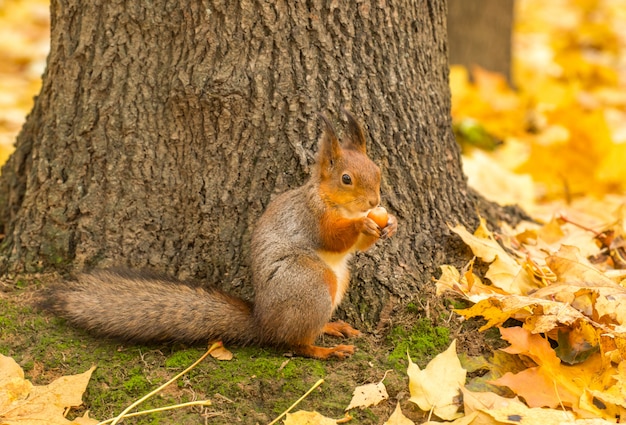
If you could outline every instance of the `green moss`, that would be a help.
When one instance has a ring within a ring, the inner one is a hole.
[[[472,304],[468,301],[463,299],[457,298],[458,299],[451,298],[447,298],[449,299],[445,299],[445,303],[448,308],[457,309],[464,309],[470,307]]]
[[[325,378],[325,383],[309,395],[296,409],[318,411],[328,417],[341,418],[356,386],[381,380],[387,369],[398,369],[386,375],[385,382],[391,397],[406,391],[406,351],[421,366],[449,345],[449,334],[445,328],[433,326],[431,320],[419,318],[411,324],[393,329],[386,340],[367,334],[350,342],[326,336],[319,345],[328,346],[344,343],[357,345],[358,350],[351,358],[343,361],[322,361],[297,357],[287,358],[280,349],[249,347],[241,348],[229,346],[235,357],[230,361],[218,361],[209,357],[162,392],[141,405],[140,410],[176,404],[192,399],[209,399],[214,404],[205,411],[211,416],[208,422],[218,425],[237,423],[268,423],[304,394],[319,378]],[[21,304],[20,292],[35,290],[31,285],[19,290],[20,284],[9,282],[8,287],[17,294],[0,300],[0,352],[12,356],[25,369],[26,377],[36,385],[47,384],[60,376],[81,373],[97,365],[83,398],[91,416],[102,420],[115,416],[124,408],[188,367],[204,353],[206,348],[164,344],[148,346],[133,345],[102,339],[75,328],[65,321]],[[204,422],[199,408],[187,408],[128,420],[134,424],[194,424]],[[389,415],[395,402],[390,401],[364,410],[354,409],[355,423],[369,424],[382,423]],[[406,307],[412,319],[421,311],[418,303]]]
[[[410,302],[405,307],[407,312],[415,314],[419,314],[422,310],[418,305],[412,302]]]
[[[188,367],[199,358],[203,353],[199,350],[195,350],[189,349],[187,350],[179,351],[175,352],[166,360],[165,365],[168,368],[177,368],[184,369]]]
[[[149,392],[150,385],[145,377],[141,374],[141,370],[136,370],[139,368],[135,368],[130,372],[135,374],[127,378],[123,385],[123,386],[127,391],[131,391],[137,393],[145,392]]]
[[[13,305],[10,305],[7,301],[0,299],[0,311],[2,311],[2,316],[0,316],[0,336],[6,333],[13,332],[19,329],[19,324],[17,320],[19,313],[26,313],[28,309],[26,308],[19,308]]]
[[[350,414],[353,416],[355,423],[361,423],[374,424],[381,423],[380,419],[371,409],[365,408],[367,409],[353,409]]]
[[[429,319],[422,318],[417,320],[413,326],[409,328],[398,326],[392,329],[388,338],[388,342],[394,347],[392,351],[388,356],[388,360],[394,368],[399,369],[406,367],[407,351],[415,363],[423,363],[448,347],[450,342],[449,329],[439,326],[433,326]]]

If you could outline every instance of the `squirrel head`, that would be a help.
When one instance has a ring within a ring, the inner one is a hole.
[[[319,187],[321,197],[326,205],[339,210],[344,217],[351,218],[363,217],[373,208],[380,204],[380,185],[381,173],[379,167],[366,155],[366,142],[362,128],[351,114],[344,110],[348,123],[344,137],[340,143],[331,124],[324,116],[320,115],[325,127],[321,138],[317,161],[317,168],[316,172],[320,182]]]

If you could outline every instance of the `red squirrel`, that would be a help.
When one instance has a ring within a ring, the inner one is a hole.
[[[367,214],[380,204],[380,169],[367,157],[364,132],[351,114],[345,112],[348,124],[341,144],[330,122],[323,116],[324,129],[319,145],[317,160],[310,178],[304,185],[277,196],[268,206],[253,232],[251,247],[251,269],[255,295],[254,302],[249,302],[217,289],[197,287],[181,282],[131,271],[99,270],[78,275],[76,280],[51,288],[46,303],[48,308],[78,326],[100,335],[138,342],[178,341],[194,343],[218,340],[243,345],[253,344],[288,348],[298,355],[321,359],[336,358],[343,359],[354,353],[354,345],[339,345],[328,348],[314,345],[321,333],[345,337],[357,336],[361,333],[343,321],[330,322],[331,316],[348,289],[350,277],[349,261],[355,252],[366,250],[378,240],[391,237],[397,230],[397,219],[391,214],[385,226],[380,227]]]

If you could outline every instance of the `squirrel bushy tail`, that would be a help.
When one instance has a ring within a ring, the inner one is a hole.
[[[97,335],[135,342],[175,341],[193,343],[221,340],[242,345],[258,343],[252,316],[252,304],[216,289],[198,287],[160,276],[119,270],[97,270],[77,275],[76,280],[50,288],[44,307],[67,319],[72,323]]]

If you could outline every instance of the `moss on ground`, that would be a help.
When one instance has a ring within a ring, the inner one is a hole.
[[[295,409],[315,410],[329,417],[341,418],[356,386],[381,380],[388,370],[385,383],[392,399],[375,407],[351,412],[355,419],[353,423],[366,424],[383,423],[395,408],[397,396],[403,403],[403,410],[411,412],[412,406],[405,404],[408,397],[408,379],[405,374],[407,349],[414,361],[421,366],[449,345],[451,338],[450,330],[425,317],[418,307],[409,305],[405,310],[408,316],[391,328],[385,337],[365,336],[354,341],[359,349],[351,359],[344,361],[324,361],[285,356],[283,351],[252,347],[242,348],[228,347],[234,354],[234,360],[224,362],[208,358],[158,395],[140,406],[144,409],[209,398],[213,405],[204,408],[196,407],[161,413],[125,421],[134,424],[191,424],[204,423],[205,417],[210,424],[247,424],[268,423],[285,410],[321,377],[326,381]],[[64,320],[53,317],[34,308],[39,286],[5,279],[0,282],[0,353],[13,357],[24,368],[27,378],[37,385],[46,384],[63,375],[82,373],[93,365],[97,365],[83,399],[86,405],[72,411],[77,416],[89,408],[91,416],[102,420],[114,416],[130,404],[185,369],[204,353],[205,347],[187,347],[180,345],[123,345],[118,342],[99,339],[69,326]],[[319,344],[327,346],[339,343],[338,339],[327,337]]]
[[[388,358],[389,362],[396,368],[406,368],[408,364],[407,359],[407,354],[411,356],[412,361],[423,367],[431,357],[432,359],[432,353],[439,353],[445,350],[450,345],[450,331],[447,327],[433,325],[431,320],[426,318],[420,318],[410,327],[400,325],[393,328],[387,338],[389,343],[394,347]]]

